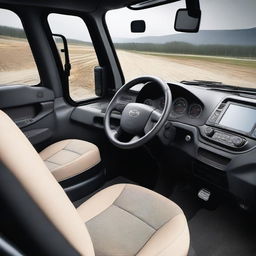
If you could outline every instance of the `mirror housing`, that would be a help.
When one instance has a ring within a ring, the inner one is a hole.
[[[135,20],[131,22],[131,32],[134,33],[144,33],[146,29],[146,24],[144,20]]]
[[[176,14],[174,27],[176,31],[181,32],[195,33],[199,31],[201,19],[201,15],[200,4],[199,0],[186,0],[186,9],[179,9]]]
[[[100,66],[96,66],[94,69],[95,88],[95,95],[100,97],[104,96],[105,92],[105,70],[104,68]]]
[[[175,23],[175,30],[179,32],[184,32],[195,33],[199,31],[201,19],[201,11],[198,11],[197,14],[192,16],[188,9],[179,9],[176,14]]]

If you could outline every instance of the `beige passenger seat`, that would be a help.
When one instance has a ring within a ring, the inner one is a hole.
[[[67,139],[55,143],[49,146],[42,151],[40,155],[46,165],[50,171],[63,188],[70,198],[72,200],[77,200],[87,195],[100,187],[104,183],[105,179],[105,170],[101,160],[100,153],[98,147],[94,144],[86,141],[74,139]]]
[[[53,144],[44,149],[40,154],[41,157],[44,161],[49,170],[50,170],[58,182],[63,181],[73,177],[82,173],[90,169],[100,163],[101,159],[98,147],[95,145],[86,141],[73,139],[66,139]]]

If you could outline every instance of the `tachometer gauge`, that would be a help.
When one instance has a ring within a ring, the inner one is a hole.
[[[173,106],[172,109],[174,114],[179,116],[185,114],[187,110],[188,106],[188,104],[186,100],[187,99],[182,98],[178,98],[173,102]]]
[[[197,118],[201,115],[202,111],[202,109],[201,105],[197,104],[192,104],[189,109],[189,116],[192,118]]]

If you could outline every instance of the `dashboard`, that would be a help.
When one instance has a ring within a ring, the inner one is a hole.
[[[172,104],[168,120],[159,133],[158,138],[162,144],[165,153],[176,151],[191,158],[192,174],[195,177],[219,188],[223,191],[227,191],[240,200],[255,203],[256,193],[256,96],[242,93],[218,90],[175,83],[169,85],[172,95]],[[138,90],[131,89],[120,101],[120,111],[114,111],[112,117],[114,125],[119,125],[122,109],[128,104],[132,102],[143,103],[152,106],[157,109],[163,110],[164,102],[164,98],[161,90],[155,84],[147,84]],[[71,116],[72,120],[88,125],[103,129],[103,124],[104,114],[109,101],[104,100],[75,108]],[[175,131],[175,136],[169,136],[172,131]]]

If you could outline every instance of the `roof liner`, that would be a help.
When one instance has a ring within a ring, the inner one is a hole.
[[[39,7],[56,9],[63,10],[69,10],[78,11],[89,12],[93,12],[97,10],[106,10],[115,9],[123,7],[140,2],[141,1],[135,0],[50,0],[52,1],[46,0],[36,0],[38,1],[32,0],[0,0],[0,5],[2,4],[11,6],[14,5],[15,7],[22,6],[28,6]]]

